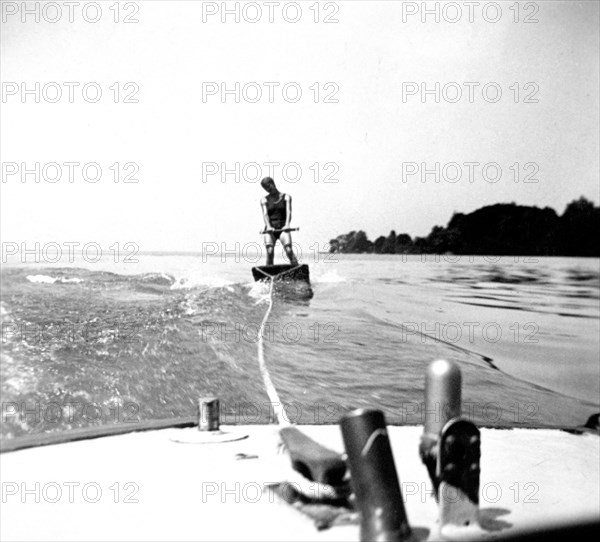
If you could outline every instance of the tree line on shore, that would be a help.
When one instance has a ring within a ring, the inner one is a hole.
[[[330,240],[330,252],[350,253],[405,254],[508,255],[568,256],[600,256],[600,243],[596,240],[600,226],[600,207],[583,197],[568,204],[563,214],[559,216],[554,209],[518,205],[514,203],[486,206],[467,214],[455,212],[446,227],[435,225],[427,237],[412,237],[405,233],[396,234],[393,229],[387,237],[381,236],[370,242],[364,230],[352,231]]]

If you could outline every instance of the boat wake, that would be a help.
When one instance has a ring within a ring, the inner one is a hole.
[[[269,298],[268,283],[237,283],[188,278],[185,283],[163,272],[128,275],[82,269],[37,269],[7,268],[2,270],[2,372],[0,382],[4,405],[1,433],[5,438],[95,425],[137,423],[144,421],[195,416],[198,396],[220,396],[223,423],[270,423],[274,417],[274,409],[264,387],[256,357],[258,340],[262,341],[272,381],[293,423],[336,423],[341,414],[352,407],[375,407],[384,409],[391,423],[420,423],[424,368],[433,358],[450,357],[462,365],[471,403],[481,406],[471,414],[474,421],[486,425],[515,426],[579,425],[598,407],[505,375],[491,357],[445,341],[425,341],[417,334],[409,335],[397,325],[352,298],[342,276],[330,271],[314,278],[316,298],[301,303],[277,296],[266,322],[261,326]]]

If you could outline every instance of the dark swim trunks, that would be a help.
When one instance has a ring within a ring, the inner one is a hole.
[[[284,232],[278,231],[266,234],[270,236],[270,240],[268,240],[272,243],[266,243],[269,244],[273,244],[276,242],[275,241],[279,240],[281,235]]]

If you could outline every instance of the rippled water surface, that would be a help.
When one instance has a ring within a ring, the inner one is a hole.
[[[344,410],[355,407],[383,408],[392,423],[421,423],[424,374],[428,362],[441,357],[455,360],[463,370],[463,411],[478,424],[509,426],[577,426],[599,409],[599,264],[598,259],[362,256],[349,255],[326,259],[323,254],[310,264],[314,295],[310,301],[277,298],[264,336],[270,373],[291,420],[306,423],[335,423]],[[141,255],[137,264],[76,263],[71,266],[7,265],[2,270],[2,435],[8,438],[45,431],[57,431],[93,424],[109,424],[194,415],[198,396],[216,395],[221,398],[225,423],[268,422],[271,414],[257,362],[257,331],[267,306],[267,288],[251,282],[250,263],[189,255]]]

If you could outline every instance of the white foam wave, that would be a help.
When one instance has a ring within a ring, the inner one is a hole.
[[[172,290],[185,289],[189,289],[199,287],[220,288],[224,287],[233,292],[233,289],[229,287],[235,283],[233,281],[214,276],[202,276],[194,276],[178,279],[171,287]]]
[[[322,275],[312,278],[313,281],[317,283],[338,283],[347,282],[347,279],[344,277],[339,275],[336,270],[332,270],[326,272]]]
[[[269,297],[269,286],[268,282],[264,281],[259,281],[255,282],[249,283],[247,285],[249,288],[248,295],[252,298],[256,300],[257,304],[259,303],[268,301]]]
[[[56,278],[45,275],[29,275],[25,278],[30,282],[35,283],[54,284],[55,283],[57,279]]]
[[[0,353],[0,363],[3,369],[3,386],[4,390],[11,394],[15,393],[19,395],[30,393],[34,390],[38,389],[38,380],[34,368],[25,366],[21,363],[16,362],[13,357],[9,355],[5,350]]]
[[[173,279],[174,278],[170,275],[165,273],[160,272],[158,273],[148,273],[144,274],[141,278],[142,281],[154,281],[159,278],[164,280],[166,282],[170,283]]]
[[[62,283],[78,283],[83,282],[83,279],[76,277],[71,278],[63,277],[53,277],[46,275],[29,275],[25,278],[33,283],[49,284],[53,284],[57,282]]]

